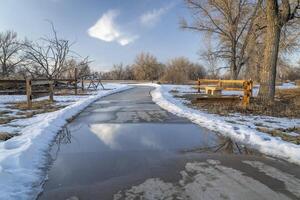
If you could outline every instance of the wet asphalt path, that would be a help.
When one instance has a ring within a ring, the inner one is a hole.
[[[48,173],[49,178],[44,185],[44,192],[40,195],[39,200],[52,199],[68,199],[72,200],[83,199],[98,199],[102,200],[113,199],[113,195],[120,191],[125,191],[134,186],[141,184],[150,178],[159,178],[164,181],[176,184],[183,189],[189,185],[177,184],[182,178],[181,171],[186,170],[190,175],[189,186],[196,183],[197,191],[201,193],[202,199],[300,199],[300,167],[295,165],[261,155],[244,146],[237,144],[230,140],[219,136],[184,119],[163,110],[152,101],[149,93],[152,88],[148,87],[136,87],[129,90],[103,98],[92,104],[72,121],[58,136],[49,156],[52,161]],[[185,169],[186,163],[199,163],[198,170]],[[186,190],[185,193],[191,192],[194,190]]]

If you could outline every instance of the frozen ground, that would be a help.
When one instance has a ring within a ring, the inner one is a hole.
[[[265,154],[281,158],[295,163],[300,164],[300,145],[293,144],[282,140],[278,137],[273,137],[265,133],[256,130],[257,127],[266,127],[270,129],[281,128],[291,128],[300,126],[300,119],[296,119],[280,118],[264,116],[244,116],[237,113],[226,116],[221,116],[214,114],[210,114],[204,111],[193,109],[187,106],[183,100],[179,98],[175,98],[171,93],[172,90],[177,90],[176,95],[184,94],[188,92],[195,91],[191,86],[175,85],[165,85],[149,84],[157,88],[151,92],[154,103],[155,102],[163,108],[177,115],[188,118],[193,122],[214,131],[218,132],[223,135],[231,138],[237,141],[248,145],[256,149]],[[292,132],[291,135],[298,135],[298,133]]]
[[[106,89],[110,88],[112,90],[100,90],[88,96],[56,96],[55,99],[57,103],[67,105],[63,109],[53,112],[36,115],[30,118],[13,120],[9,123],[4,125],[0,125],[0,131],[3,131],[11,133],[16,133],[20,134],[6,141],[0,142],[0,199],[10,200],[29,199],[34,199],[41,189],[45,174],[43,168],[47,162],[47,153],[50,147],[51,142],[53,141],[57,133],[67,122],[67,120],[77,114],[91,103],[104,96],[130,88],[126,85],[114,84],[106,84]],[[23,96],[1,96],[0,105],[1,109],[7,109],[7,103],[25,100]],[[42,100],[43,98],[37,99]]]
[[[179,181],[174,183],[166,182],[158,178],[154,178],[148,179],[144,182],[125,191],[121,191],[114,195],[114,200],[124,200],[143,199],[147,200],[160,199],[177,199],[196,200],[203,199],[207,200],[242,199],[246,200],[249,199],[262,199],[285,200],[290,199],[289,196],[279,192],[275,192],[267,186],[260,182],[248,176],[244,172],[222,165],[218,160],[208,160],[205,162],[197,162],[187,163],[184,170],[180,172],[181,178]],[[299,190],[300,186],[300,180],[294,176],[261,162],[257,161],[250,161],[246,160],[242,162],[252,168],[253,171],[257,171],[275,181],[273,182],[279,181],[283,183],[282,188],[286,188],[288,192],[297,198],[300,198],[300,194]]]

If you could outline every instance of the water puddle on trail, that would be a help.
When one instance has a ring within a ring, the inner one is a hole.
[[[97,123],[93,124],[79,123],[71,123],[60,132],[57,137],[50,154],[53,161],[48,174],[49,178],[44,187],[44,191],[39,199],[62,199],[70,197],[70,194],[82,195],[88,199],[94,199],[91,197],[103,197],[103,199],[110,199],[111,195],[120,190],[134,184],[151,177],[162,177],[166,180],[174,181],[179,178],[178,172],[183,169],[187,161],[195,158],[195,155],[191,156],[189,155],[197,153],[207,158],[207,154],[225,152],[231,154],[239,153],[246,154],[250,151],[228,139],[223,138],[213,133],[194,124],[188,123],[179,124],[171,123],[167,124],[157,123]]]

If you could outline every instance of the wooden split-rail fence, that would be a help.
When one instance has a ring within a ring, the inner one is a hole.
[[[49,100],[53,102],[54,92],[54,87],[55,83],[61,82],[74,83],[74,92],[76,96],[78,93],[78,89],[77,85],[78,81],[73,79],[56,79],[52,80],[44,79],[25,79],[19,80],[21,79],[15,80],[10,80],[12,79],[8,80],[0,80],[0,84],[3,85],[9,85],[16,89],[16,90],[11,91],[14,93],[17,89],[17,92],[24,91],[24,88],[27,98],[27,102],[28,108],[32,108],[33,93],[38,94],[44,94],[48,93],[49,95]],[[10,92],[6,92],[9,93],[11,93]]]
[[[78,70],[76,67],[74,73],[74,78],[72,79],[51,79],[53,80],[45,79],[24,79],[20,80],[20,79],[16,80],[6,79],[0,80],[0,85],[5,85],[4,87],[5,89],[8,84],[10,88],[14,88],[16,90],[12,91],[8,92],[9,91],[4,91],[5,93],[9,93],[20,92],[20,91],[25,89],[26,94],[27,98],[27,102],[28,108],[31,108],[32,106],[33,93],[48,93],[49,95],[49,100],[53,102],[54,92],[54,87],[58,87],[59,85],[63,85],[69,89],[72,85],[74,90],[74,94],[77,95],[78,93],[78,85],[81,81],[81,88],[83,92],[85,88],[84,83],[86,80],[90,82],[87,88],[89,90],[97,90],[99,85],[101,85],[104,90],[104,87],[99,76],[87,76],[79,78],[78,77]],[[43,88],[40,90],[33,90],[34,87]],[[44,90],[46,89],[48,85],[48,89]]]
[[[245,107],[249,105],[250,103],[251,98],[253,95],[253,81],[251,80],[220,80],[202,79],[198,79],[196,83],[196,87],[195,87],[198,91],[199,94],[201,89],[205,90],[205,94],[212,96],[210,99],[215,98],[219,100],[222,100],[222,98],[227,99],[231,97],[224,97],[220,94],[222,94],[222,90],[231,91],[243,91],[242,101],[242,105]]]

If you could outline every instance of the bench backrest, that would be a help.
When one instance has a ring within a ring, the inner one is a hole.
[[[242,104],[245,106],[249,105],[250,101],[251,96],[252,98],[253,90],[253,81],[251,80],[218,80],[202,79],[198,79],[197,82],[198,93],[200,90],[201,86],[208,86],[212,85],[217,86],[225,90],[239,91],[243,91],[244,94],[243,95]]]

